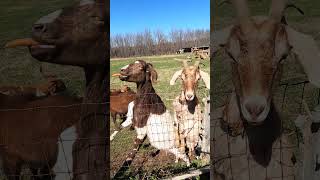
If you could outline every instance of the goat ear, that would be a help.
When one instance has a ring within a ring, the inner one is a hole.
[[[152,83],[156,83],[157,81],[158,76],[156,70],[154,69],[152,64],[148,63],[147,64],[147,71],[148,71],[150,76],[147,78],[150,78],[152,82]]]
[[[176,71],[172,77],[170,81],[170,85],[174,85],[178,77],[181,76],[182,72],[182,70],[178,70],[180,71]]]
[[[222,47],[226,44],[230,35],[231,31],[233,27],[234,26],[230,26],[226,28],[221,30],[215,31],[212,33],[212,37],[211,46],[213,50],[212,52],[211,50],[211,57],[213,57],[221,48]]]
[[[317,46],[316,42],[312,37],[302,33],[298,32],[291,28],[287,26],[286,29],[288,36],[289,43],[292,47],[292,52],[295,53],[297,58],[302,65],[307,75],[310,82],[314,85],[318,87],[320,87],[320,58],[319,49]]]
[[[209,74],[205,72],[200,70],[199,73],[200,71],[200,75],[205,84],[206,88],[209,89],[210,89],[210,75]]]

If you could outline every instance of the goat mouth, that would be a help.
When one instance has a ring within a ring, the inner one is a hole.
[[[57,49],[56,45],[52,44],[44,43],[39,42],[39,44],[30,46],[28,46],[31,56],[39,60],[50,59],[54,58],[52,57],[55,53]]]
[[[130,77],[128,75],[120,74],[119,75],[119,79],[123,81],[125,81]]]
[[[251,126],[258,126],[262,125],[264,121],[258,122],[253,122],[249,121],[251,122],[247,121],[247,123]]]
[[[52,44],[53,43],[48,43],[36,40],[32,38],[22,38],[24,39],[19,39],[13,40],[7,43],[6,42],[5,48],[27,47],[28,47],[30,53],[34,58],[39,59],[47,59],[54,53],[56,49],[56,45]]]
[[[28,47],[32,49],[38,48],[45,49],[52,49],[56,47],[55,45],[47,43],[43,43],[38,41],[31,38],[22,38],[24,39],[19,39],[13,40],[7,43],[6,42],[5,48],[15,48],[20,46],[24,47],[22,46]]]
[[[54,45],[50,45],[42,44],[40,45],[32,46],[28,47],[29,49],[29,53],[30,51],[31,56],[39,60],[49,59],[56,50],[56,46]]]

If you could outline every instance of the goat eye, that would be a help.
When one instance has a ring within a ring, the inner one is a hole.
[[[287,59],[288,55],[289,54],[284,54],[280,59],[279,63],[280,62],[281,62],[286,59]]]

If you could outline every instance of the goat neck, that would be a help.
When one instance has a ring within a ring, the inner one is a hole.
[[[272,102],[270,111],[266,119],[261,125],[255,126],[250,125],[246,123],[245,122],[244,128],[245,126],[245,133],[247,134],[249,143],[249,148],[252,155],[255,160],[260,164],[265,167],[267,167],[271,159],[272,151],[272,146],[275,141],[280,137],[281,133],[281,123],[282,125],[281,119],[278,114],[273,103]]]
[[[166,110],[166,108],[163,102],[159,96],[156,93],[152,85],[152,83],[149,79],[149,81],[146,81],[137,83],[137,91],[136,102],[142,102],[142,104],[146,105],[150,105],[150,113],[161,114],[165,112]]]
[[[183,105],[187,105],[188,109],[188,110],[190,113],[194,113],[197,105],[199,104],[199,101],[196,95],[193,99],[194,100],[188,101],[186,99],[184,93],[184,91],[182,91],[179,97],[179,103]]]

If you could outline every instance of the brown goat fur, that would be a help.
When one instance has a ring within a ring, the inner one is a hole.
[[[110,92],[110,110],[111,116],[113,120],[115,127],[116,125],[116,130],[119,130],[120,128],[119,124],[116,121],[117,115],[119,115],[123,122],[125,120],[126,114],[128,110],[128,104],[134,100],[136,96],[136,93],[129,88],[128,86],[125,86],[120,89],[116,90]]]
[[[307,48],[311,43],[307,37],[293,30],[281,21],[283,18],[285,9],[288,5],[289,0],[272,0],[269,17],[251,17],[247,0],[232,0],[235,9],[237,21],[236,24],[213,34],[214,39],[212,45],[215,52],[221,47],[225,50],[231,60],[232,74],[232,78],[235,89],[235,95],[231,98],[224,111],[223,121],[228,125],[240,129],[243,133],[241,137],[239,132],[234,132],[235,128],[227,131],[222,128],[215,128],[215,138],[219,137],[215,143],[215,152],[213,158],[216,162],[219,158],[229,156],[224,160],[215,164],[214,170],[217,177],[214,179],[257,179],[257,180],[278,178],[287,179],[296,179],[295,172],[295,163],[291,158],[293,157],[294,145],[282,128],[282,123],[273,101],[273,86],[278,85],[281,73],[282,62],[291,53],[295,53],[307,59],[301,62],[310,61],[309,57],[317,55],[306,56],[307,49],[301,48],[300,40],[305,38]],[[303,63],[308,71],[309,66]],[[221,124],[221,120],[215,123]],[[233,131],[235,134],[229,133]]]
[[[129,154],[125,162],[123,163],[127,164],[131,162],[135,156],[139,148],[147,136],[151,145],[158,149],[167,151],[173,153],[176,157],[176,159],[180,159],[184,160],[187,164],[187,166],[190,166],[190,162],[188,157],[186,156],[185,152],[180,151],[180,149],[176,147],[177,133],[177,129],[174,124],[174,118],[167,109],[160,97],[155,91],[152,84],[154,82],[157,80],[157,73],[151,64],[146,62],[142,60],[138,60],[133,63],[121,68],[119,79],[123,81],[132,82],[136,83],[137,87],[137,92],[136,97],[133,103],[133,125],[136,130],[137,134],[137,138],[135,140],[133,150]]]
[[[209,81],[209,75],[199,69],[199,61],[195,62],[195,64],[191,66],[188,65],[186,61],[183,61],[184,67],[180,70],[175,73],[171,79],[170,84],[173,85],[177,78],[180,77],[182,81],[182,87],[181,94],[175,98],[173,102],[173,106],[178,129],[179,133],[180,146],[182,150],[187,146],[189,150],[189,156],[192,157],[194,156],[195,148],[200,140],[201,129],[202,125],[203,117],[200,104],[196,95],[196,93],[198,82],[202,77],[208,89],[210,88]]]
[[[43,96],[53,95],[55,94],[63,91],[66,90],[66,87],[63,81],[59,79],[52,79],[52,80],[42,83],[33,85],[25,86],[1,86],[0,89],[0,93],[7,95],[11,95],[11,96],[15,95],[32,96],[36,97]]]
[[[130,64],[128,68],[121,70],[121,74],[120,79],[130,82],[136,82],[137,86],[137,90],[136,97],[134,103],[133,125],[136,127],[144,127],[146,124],[149,117],[150,113],[157,114],[162,114],[166,111],[166,107],[161,99],[156,93],[151,83],[157,81],[157,72],[154,70],[152,65],[142,60],[138,60],[137,63]]]
[[[101,0],[82,0],[71,6],[57,11],[41,18],[32,26],[32,39],[38,42],[42,45],[46,45],[53,48],[46,48],[43,46],[34,46],[29,47],[30,54],[39,61],[65,65],[79,66],[85,71],[86,86],[83,101],[84,104],[79,112],[83,118],[78,122],[77,129],[78,138],[73,146],[73,168],[74,180],[87,179],[104,180],[109,176],[106,172],[109,166],[109,158],[107,150],[108,142],[109,123],[107,123],[107,112],[109,108],[108,99],[110,90],[109,89],[109,36],[109,8],[106,7],[107,3]]]
[[[25,164],[29,164],[30,168],[34,171],[39,168],[46,171],[44,172],[49,172],[56,162],[57,158],[58,148],[57,140],[60,135],[65,129],[74,125],[80,120],[81,98],[58,95],[41,98],[32,101],[24,100],[19,96],[12,96],[0,95],[0,114],[1,120],[0,143],[1,145],[0,152],[3,159],[3,165],[6,175],[11,179],[15,179],[16,177],[10,175],[19,175],[21,170],[21,166]]]

